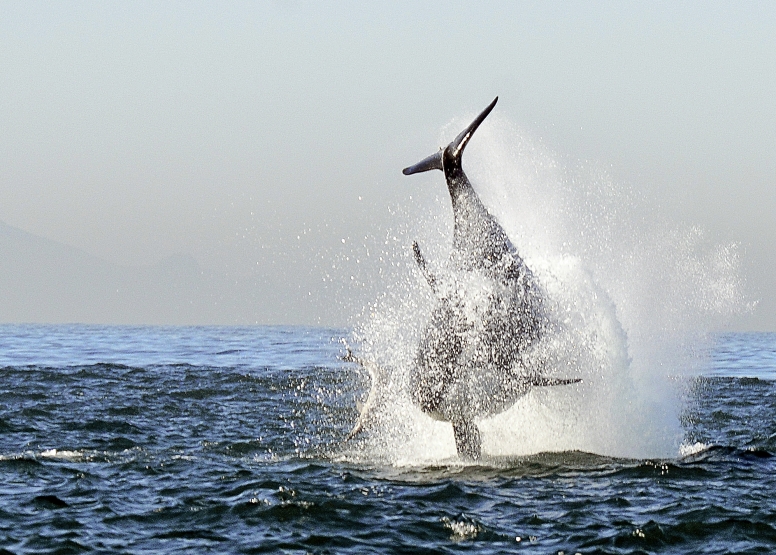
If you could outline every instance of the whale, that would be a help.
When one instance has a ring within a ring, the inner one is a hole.
[[[481,458],[481,435],[477,424],[479,420],[505,411],[534,386],[550,386],[577,383],[579,379],[558,379],[545,376],[544,369],[533,354],[538,344],[553,328],[547,309],[547,296],[538,279],[520,255],[501,225],[488,211],[463,170],[462,156],[474,133],[491,112],[498,101],[498,96],[446,147],[402,171],[407,176],[437,169],[444,173],[453,213],[453,238],[449,259],[435,272],[427,262],[417,241],[412,244],[415,262],[433,293],[433,307],[421,332],[408,382],[410,397],[422,412],[437,420],[451,422],[458,456],[475,460]]]

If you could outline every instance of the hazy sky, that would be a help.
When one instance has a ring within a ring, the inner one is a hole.
[[[487,3],[373,2],[24,2],[0,2],[0,221],[125,266],[150,265],[179,252],[192,255],[203,268],[242,278],[256,274],[272,287],[262,295],[292,299],[283,315],[256,314],[257,322],[342,324],[348,320],[322,291],[329,257],[341,252],[342,244],[391,229],[394,206],[405,204],[419,184],[403,178],[399,170],[433,151],[443,126],[458,116],[474,114],[499,94],[498,112],[566,157],[604,164],[615,178],[662,200],[671,217],[699,224],[720,240],[740,242],[744,272],[759,306],[738,327],[776,330],[776,107],[776,2],[491,2]]]

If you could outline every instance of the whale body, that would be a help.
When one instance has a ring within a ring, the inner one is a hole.
[[[543,377],[539,369],[529,362],[531,351],[550,328],[545,309],[546,298],[540,283],[521,257],[502,227],[484,206],[462,168],[462,154],[471,137],[496,104],[497,98],[444,149],[403,170],[408,175],[436,169],[444,172],[453,210],[454,224],[452,249],[444,271],[438,274],[431,271],[417,243],[413,244],[415,260],[436,296],[436,303],[421,334],[409,382],[409,394],[423,412],[436,419],[452,422],[458,455],[470,459],[480,458],[480,434],[475,421],[505,411],[533,386],[562,385],[579,381]]]

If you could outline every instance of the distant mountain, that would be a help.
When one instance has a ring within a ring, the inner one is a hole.
[[[250,292],[256,284],[246,283],[236,290],[232,279],[226,295],[224,289],[227,279],[201,269],[193,257],[183,254],[170,257],[153,266],[141,267],[127,267],[111,263],[72,247],[34,235],[0,222],[0,322],[52,322],[151,324],[248,323],[257,318],[258,307],[252,300],[256,295]]]

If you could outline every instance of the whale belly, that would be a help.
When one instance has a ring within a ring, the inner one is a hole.
[[[539,337],[538,322],[532,321],[526,308],[524,292],[506,284],[490,283],[491,287],[477,287],[477,293],[464,296],[451,295],[440,300],[422,334],[410,382],[410,390],[414,401],[424,412],[437,419],[454,422],[479,418],[495,414],[507,409],[530,389],[529,371],[522,366],[521,356]]]

